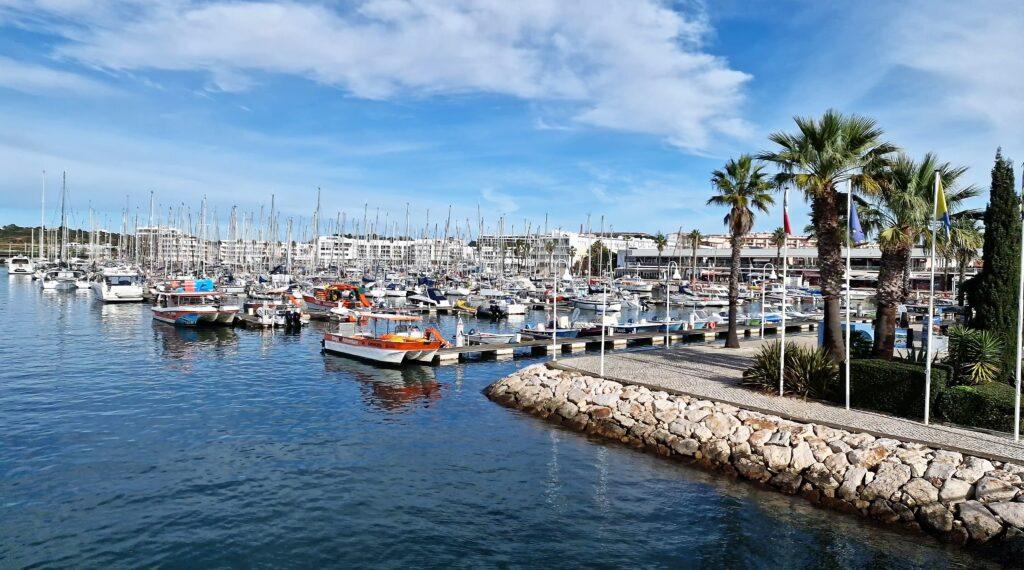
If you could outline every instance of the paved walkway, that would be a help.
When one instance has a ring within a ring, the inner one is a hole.
[[[1024,463],[1024,445],[1014,443],[1011,436],[974,431],[946,425],[934,424],[927,426],[920,422],[867,411],[849,410],[831,405],[792,397],[780,397],[753,391],[740,386],[741,375],[759,346],[759,341],[746,341],[740,350],[727,350],[720,345],[693,345],[665,350],[651,350],[605,355],[605,377],[619,382],[644,385],[651,388],[686,394],[807,423],[813,423],[952,450],[997,460]],[[556,365],[596,376],[599,371],[599,355],[560,359]],[[805,335],[800,341],[813,342],[814,336]]]

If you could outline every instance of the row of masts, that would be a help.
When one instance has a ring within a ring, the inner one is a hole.
[[[309,248],[307,270],[342,270],[342,265],[360,267],[364,272],[379,273],[409,269],[455,272],[465,260],[451,250],[475,240],[476,267],[483,266],[480,236],[490,231],[478,206],[476,224],[466,217],[463,224],[453,219],[451,204],[443,221],[431,221],[431,212],[427,208],[425,222],[419,228],[412,227],[410,203],[405,204],[404,219],[392,218],[390,210],[376,207],[371,218],[368,201],[355,216],[340,210],[333,216],[322,216],[321,190],[317,188],[311,218],[284,216],[277,206],[276,195],[271,195],[268,213],[262,205],[257,210],[241,211],[237,205],[231,207],[226,235],[222,235],[220,218],[215,207],[212,212],[204,195],[197,212],[183,202],[173,206],[157,205],[155,192],[150,191],[148,221],[141,227],[138,206],[133,211],[130,197],[126,196],[119,233],[98,227],[94,210],[89,208],[88,252],[91,257],[138,265],[154,272],[206,275],[213,265],[228,266],[241,273],[267,273],[279,268],[290,274],[296,269],[296,255],[302,246]],[[523,271],[524,260],[549,232],[547,214],[542,228],[524,219],[517,235],[516,224],[503,214],[495,222],[497,270],[501,276]],[[53,261],[67,261],[71,254],[69,244],[67,175],[62,173],[59,226],[46,228],[46,175],[44,171],[39,232],[33,231],[31,249],[38,257]],[[426,266],[414,253],[415,244],[407,244],[400,259],[385,249],[397,243],[417,241],[430,249]],[[513,244],[528,251],[509,251],[507,236],[526,236],[525,244]],[[321,235],[334,237],[327,252],[318,247]],[[589,214],[580,232],[594,233]],[[598,267],[606,267],[603,248],[598,249]],[[605,220],[600,216],[599,233],[605,236]],[[342,247],[356,248],[355,256],[346,254]],[[592,262],[583,269],[589,278],[592,274]]]

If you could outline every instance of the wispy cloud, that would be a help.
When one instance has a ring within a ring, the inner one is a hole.
[[[145,3],[129,1],[108,3],[93,16],[78,3],[39,2],[34,9],[19,1],[18,14],[41,12],[78,23],[57,28],[71,41],[56,48],[56,55],[106,69],[196,71],[208,74],[210,89],[233,92],[254,87],[251,72],[291,74],[343,89],[355,97],[378,99],[439,94],[494,93],[532,101],[563,101],[566,115],[560,119],[603,128],[657,135],[684,149],[703,149],[720,137],[744,136],[748,129],[738,110],[749,75],[732,69],[726,60],[705,52],[704,41],[710,30],[703,12],[698,7],[674,10],[657,0],[526,0],[518,2],[478,2],[470,0],[365,0],[347,9],[279,1],[262,2],[165,0]]]
[[[482,188],[481,195],[483,199],[497,208],[499,214],[506,214],[514,212],[519,209],[519,204],[515,198],[492,188]]]
[[[12,59],[0,55],[0,88],[5,88],[26,93],[73,96],[98,96],[115,94],[116,90],[103,83],[78,74],[41,65]]]

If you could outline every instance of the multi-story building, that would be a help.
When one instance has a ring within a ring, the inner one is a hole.
[[[598,241],[611,251],[613,257],[619,251],[631,248],[655,247],[654,238],[648,234],[617,232],[596,233],[588,234],[554,230],[547,234],[483,235],[475,243],[480,266],[487,272],[515,272],[528,274],[549,273],[552,267],[559,268],[577,264],[585,258],[590,248]]]
[[[619,252],[616,261],[616,275],[638,275],[642,277],[655,279],[664,277],[671,268],[674,274],[677,267],[681,276],[691,278],[696,271],[697,278],[702,280],[723,281],[729,277],[732,249],[727,244],[720,247],[703,245],[697,248],[695,259],[690,248],[685,248],[670,256],[667,251],[662,252],[659,271],[659,258],[657,250],[652,248],[630,248]],[[781,271],[782,263],[776,246],[766,247],[742,247],[741,252],[741,277],[744,281]],[[877,279],[882,252],[876,245],[868,244],[851,249],[851,278],[854,286],[872,286]],[[813,287],[820,282],[817,247],[789,247],[786,257],[791,278]],[[910,265],[912,285],[926,287],[930,269],[930,250],[922,248],[913,248]],[[941,260],[937,260],[936,275],[945,275],[951,279],[956,269],[943,267]],[[981,267],[980,259],[968,268],[968,275],[974,275]],[[846,248],[841,252],[845,259]]]
[[[320,236],[317,240],[317,264],[321,267],[337,267],[356,264],[366,267],[372,264],[391,264],[417,268],[425,268],[443,266],[451,264],[456,266],[470,260],[473,252],[463,241],[452,238],[446,239],[378,238],[365,238],[357,236],[332,236]]]

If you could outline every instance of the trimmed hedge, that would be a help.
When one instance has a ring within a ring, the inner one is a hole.
[[[1012,432],[1015,403],[1015,391],[1013,387],[1000,382],[993,382],[976,386],[955,386],[944,390],[940,400],[940,411],[946,419],[959,425],[989,429],[1004,432]]]
[[[925,369],[923,364],[894,360],[872,359],[855,359],[850,362],[851,378],[851,406],[855,408],[871,410],[908,418],[923,418],[923,409],[925,378]],[[950,377],[950,370],[948,366],[940,365],[932,365],[931,408],[935,410],[940,394],[945,391]],[[838,379],[830,392],[828,400],[841,404],[845,404],[845,391],[842,379]]]

